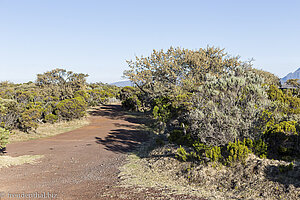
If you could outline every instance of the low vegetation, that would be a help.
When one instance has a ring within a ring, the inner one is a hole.
[[[77,73],[63,69],[55,69],[41,74],[37,74],[36,82],[30,82],[22,84],[16,84],[5,81],[0,83],[0,149],[4,149],[7,142],[23,140],[27,138],[32,139],[46,136],[51,134],[40,133],[41,127],[53,127],[60,125],[67,130],[82,126],[86,121],[85,119],[83,124],[78,122],[74,123],[70,121],[81,119],[86,115],[88,107],[104,104],[110,101],[114,101],[118,97],[119,91],[118,87],[100,83],[94,83],[88,84],[86,81],[87,74]],[[61,133],[61,131],[54,131],[57,133]],[[7,139],[11,135],[12,139]]]
[[[12,130],[9,136],[8,142],[10,143],[22,141],[32,140],[56,135],[74,130],[80,128],[89,124],[89,120],[88,119],[84,117],[85,118],[70,120],[72,121],[62,121],[54,123],[48,123],[40,124],[37,129],[33,132],[28,133],[15,129],[17,130]]]
[[[21,165],[26,163],[30,164],[34,164],[34,163],[38,162],[39,158],[40,159],[44,157],[41,155],[26,155],[22,156],[15,157],[7,156],[0,156],[0,169],[6,167],[14,166],[17,165]]]
[[[166,145],[173,144],[178,147],[174,150],[173,158],[177,159],[182,166],[186,163],[197,168],[205,166],[225,169],[227,176],[237,168],[243,174],[249,165],[256,167],[254,162],[263,161],[264,169],[254,182],[245,182],[245,184],[263,184],[258,180],[260,175],[272,182],[276,180],[277,175],[269,171],[273,168],[264,164],[274,165],[278,173],[298,174],[300,149],[299,141],[300,109],[300,103],[299,88],[295,80],[290,81],[295,87],[291,89],[281,89],[280,79],[271,73],[253,68],[251,62],[243,62],[237,57],[231,56],[222,49],[211,47],[204,49],[192,50],[177,48],[171,48],[166,51],[155,51],[148,57],[137,57],[135,61],[128,61],[130,69],[123,74],[134,83],[135,87],[123,88],[120,92],[123,107],[129,110],[151,112],[157,123],[155,130],[158,134],[156,144],[160,148]],[[292,178],[287,182],[279,181],[282,188],[287,187],[286,183],[295,185],[288,193],[299,194],[299,181]],[[194,174],[187,171],[181,174],[191,183],[196,183],[197,179],[189,179]],[[259,196],[256,190],[251,197],[255,198]],[[216,173],[215,181],[221,181]],[[275,193],[284,196],[283,191]],[[229,185],[223,187],[230,191]],[[236,179],[244,179],[241,177],[236,175]],[[271,194],[270,187],[267,196]],[[231,180],[239,183],[240,180]],[[243,198],[241,195],[236,198]],[[278,164],[282,162],[286,164]]]

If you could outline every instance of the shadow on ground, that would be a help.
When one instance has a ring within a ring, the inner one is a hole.
[[[269,165],[268,167],[267,165],[265,172],[268,179],[274,182],[277,182],[281,184],[285,185],[286,188],[289,188],[290,185],[292,185],[297,188],[299,188],[300,186],[300,166],[298,165],[297,165],[290,169],[286,166],[285,167],[281,167],[273,165]]]
[[[124,153],[134,151],[138,146],[140,144],[148,140],[149,138],[149,131],[140,129],[140,126],[152,122],[150,117],[143,113],[134,112],[130,112],[124,111],[120,105],[106,105],[92,111],[89,113],[94,116],[103,116],[107,117],[111,119],[121,119],[127,121],[124,123],[113,123],[118,129],[111,130],[106,138],[95,137],[96,143],[104,145],[106,150],[107,150],[119,153]],[[129,122],[128,125],[126,122]]]
[[[120,153],[124,153],[129,152],[135,150],[136,147],[143,142],[147,141],[148,137],[147,131],[135,130],[120,129],[116,129],[111,131],[108,136],[103,139],[98,137],[96,137],[96,143],[104,145],[106,150],[112,151]]]
[[[132,123],[141,124],[139,125],[149,123],[150,118],[149,118],[147,113],[138,112],[134,112],[126,111],[123,109],[122,109],[121,105],[104,105],[98,108],[94,108],[93,110],[89,111],[89,114],[93,116],[104,116],[111,119],[122,119],[128,122]]]

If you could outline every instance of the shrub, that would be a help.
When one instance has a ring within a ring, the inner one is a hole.
[[[66,99],[62,101],[59,102],[56,106],[56,111],[55,111],[58,117],[64,120],[68,120],[80,118],[84,116],[87,108],[87,104],[85,100],[81,97],[77,97],[70,99]]]
[[[68,99],[74,97],[74,93],[79,90],[84,90],[86,86],[86,80],[87,74],[77,73],[63,69],[53,69],[53,70],[46,72],[42,74],[37,74],[36,85],[44,90],[48,90],[46,92],[52,96],[56,96],[60,98],[61,100]]]
[[[252,140],[248,140],[241,141],[237,140],[234,142],[230,142],[226,145],[222,146],[215,146],[207,145],[203,143],[199,142],[194,142],[193,146],[194,150],[193,152],[187,153],[184,148],[180,145],[180,148],[177,149],[177,153],[176,158],[177,158],[183,161],[191,160],[195,160],[208,162],[212,162],[216,164],[218,163],[230,166],[234,165],[236,163],[240,163],[245,164],[247,158],[251,152],[252,152],[250,148],[247,147],[247,145],[252,144],[252,148],[256,147],[253,144]]]
[[[268,96],[273,102],[274,100],[274,105],[276,105],[276,111],[286,115],[296,114],[300,114],[300,98],[296,97],[298,96],[293,96],[291,90],[282,90],[277,87],[273,85],[270,85],[268,90],[267,91]]]
[[[251,148],[254,154],[260,157],[261,158],[267,158],[268,146],[262,139],[259,139],[255,141],[254,142],[253,148]]]
[[[209,146],[202,143],[197,142],[193,144],[193,146],[196,152],[196,154],[199,160],[204,157],[209,159],[210,162],[220,162],[222,161],[221,148],[217,146]]]
[[[237,139],[243,140],[245,138],[254,139],[260,137],[261,133],[259,129],[261,121],[258,118],[267,106],[269,101],[265,92],[265,89],[261,86],[262,82],[262,79],[246,69],[242,69],[238,72],[230,73],[220,77],[208,74],[206,76],[206,81],[198,90],[192,97],[193,105],[194,108],[187,112],[185,117],[188,128],[189,126],[188,132],[195,138],[206,144],[216,146],[224,145]]]
[[[227,152],[227,158],[225,163],[230,166],[234,164],[234,163],[238,161],[244,164],[249,154],[250,152],[251,154],[251,150],[249,150],[245,143],[245,141],[242,142],[238,140],[234,141],[236,142],[229,142],[226,148]]]
[[[181,145],[192,146],[194,142],[190,135],[191,134],[185,134],[184,135],[183,130],[173,130],[170,134],[168,138],[170,142],[171,142]]]
[[[19,118],[24,109],[24,105],[20,104],[18,104],[15,100],[5,99],[1,99],[0,97],[0,126],[6,128],[6,129],[10,129],[17,128]]]
[[[129,86],[124,86],[126,87],[123,87],[119,93],[120,100],[125,100],[130,97],[136,95],[138,91],[137,88]]]
[[[53,124],[54,123],[58,120],[58,116],[51,113],[45,116],[45,122]]]
[[[76,91],[74,95],[74,97],[81,97],[86,101],[88,101],[89,97],[90,97],[88,93],[84,90],[78,90],[80,91]]]
[[[27,132],[32,129],[36,129],[38,126],[38,120],[41,119],[42,113],[43,110],[38,106],[25,110],[23,113],[21,113],[20,119],[19,117],[20,128],[26,132]]]
[[[122,101],[122,107],[126,109],[126,110],[137,111],[138,111],[141,105],[141,102],[136,95],[129,97]]]
[[[268,126],[267,128],[264,132],[264,136],[263,136],[269,147],[268,149],[268,153],[273,157],[281,159],[281,158],[286,157],[295,157],[299,156],[300,151],[299,148],[299,136],[297,128],[298,126],[296,122],[294,121],[284,121]]]
[[[123,87],[119,93],[119,97],[122,102],[122,107],[127,110],[136,111],[138,111],[142,109],[143,105],[142,99],[139,92],[137,88],[129,86],[125,86],[127,87]]]
[[[5,129],[0,127],[0,153],[1,151],[1,150],[5,148],[7,143],[8,143],[8,139],[10,134],[8,130]]]
[[[184,148],[180,145],[180,148],[177,149],[177,154],[175,155],[176,157],[177,158],[183,161],[187,161],[188,157],[188,155]]]

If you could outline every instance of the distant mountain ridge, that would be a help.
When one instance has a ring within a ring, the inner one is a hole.
[[[110,85],[114,85],[119,87],[132,86],[133,86],[133,83],[132,82],[128,80],[129,81],[120,81],[112,83],[110,83]]]
[[[294,72],[292,72],[286,75],[285,77],[281,78],[281,82],[283,83],[290,79],[300,79],[300,68],[299,68]]]

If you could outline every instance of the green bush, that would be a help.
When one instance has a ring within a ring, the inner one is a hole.
[[[177,149],[177,154],[175,156],[176,158],[183,161],[187,161],[188,157],[188,155],[184,148],[180,145],[180,148]]]
[[[40,106],[36,106],[26,110],[22,113],[19,119],[20,127],[23,131],[27,132],[32,129],[36,129],[38,126],[38,120],[41,119],[42,113],[43,111]]]
[[[136,95],[134,96],[129,97],[122,101],[122,107],[126,109],[126,110],[137,111],[138,111],[141,105],[141,102]]]
[[[51,113],[45,116],[45,122],[53,124],[54,123],[58,120],[58,116]]]
[[[104,104],[107,100],[107,98],[104,94],[103,96],[103,92],[102,89],[91,89],[93,90],[88,90],[89,97],[88,100],[88,105],[91,106],[96,106],[102,104]]]
[[[228,153],[225,164],[230,166],[232,165],[238,161],[242,163],[243,164],[245,164],[245,162],[248,156],[251,152],[246,145],[245,141],[241,142],[243,141],[236,140],[235,142],[229,142],[227,146],[227,155]]]
[[[247,144],[252,143],[252,148],[256,147],[253,144],[252,140],[248,140],[246,145],[246,140],[242,141],[237,140],[234,142],[230,142],[226,145],[222,146],[215,146],[207,145],[203,143],[199,142],[194,142],[193,146],[194,150],[193,152],[187,153],[184,148],[180,145],[180,148],[177,149],[176,159],[177,158],[183,161],[194,160],[209,162],[212,162],[216,164],[218,163],[223,164],[227,166],[231,166],[237,163],[240,163],[245,164],[247,158],[251,152],[252,152],[250,148],[247,147]]]
[[[136,95],[137,95],[138,91],[138,89],[134,87],[129,86],[125,86],[127,87],[124,87],[120,90],[119,95],[121,101],[125,100],[130,97]]]
[[[260,129],[261,120],[258,118],[268,105],[269,101],[265,92],[265,88],[262,87],[263,80],[252,72],[245,69],[240,69],[240,71],[233,72],[222,76],[215,76],[210,74],[206,74],[206,82],[199,87],[198,91],[193,94],[192,98],[193,104],[193,108],[187,112],[185,118],[187,126],[189,127],[187,131],[195,138],[202,142],[209,145],[218,146],[224,145],[237,139],[242,140],[246,138],[254,139],[259,138],[261,134]]]
[[[88,93],[84,90],[78,90],[80,91],[76,91],[74,95],[74,97],[82,97],[85,101],[89,101],[88,100],[90,97]]]
[[[268,90],[267,91],[268,97],[274,102],[275,102],[277,112],[279,112],[286,115],[296,114],[300,114],[300,98],[296,97],[298,96],[293,96],[293,94],[291,90],[282,90],[277,87],[273,85],[270,85]]]
[[[20,84],[16,84],[5,82],[0,83],[0,127],[7,129],[19,129],[23,131],[27,131],[37,128],[38,124],[45,122],[53,123],[61,119],[68,120],[84,115],[86,108],[86,104],[84,101],[88,101],[90,98],[86,88],[87,84],[85,79],[88,75],[84,74],[79,74],[61,69],[56,69],[45,73],[37,75],[37,79],[35,83],[31,82]],[[101,96],[109,96],[117,94],[118,87],[103,84],[101,85],[97,85],[101,90]]]
[[[175,130],[171,131],[169,136],[168,138],[170,142],[175,143],[181,145],[192,146],[194,141],[193,140],[190,135],[191,134],[186,134],[186,136],[183,132],[183,130]]]
[[[193,144],[194,150],[195,148],[196,154],[194,155],[197,155],[198,159],[200,159],[204,157],[209,159],[210,162],[220,162],[222,161],[221,148],[217,146],[209,146],[202,143],[197,142]]]
[[[56,114],[60,119],[67,120],[75,119],[80,118],[84,116],[86,112],[85,112],[87,108],[87,102],[81,97],[77,97],[70,99],[66,99],[62,101],[61,101],[57,104],[55,109]]]
[[[254,141],[254,144],[252,149],[253,153],[261,158],[267,158],[268,149],[268,145],[261,139]]]
[[[122,102],[122,107],[127,110],[136,111],[142,110],[141,109],[143,104],[140,97],[140,93],[139,93],[137,88],[129,86],[125,86],[127,87],[123,87],[119,93],[119,97]]]
[[[8,142],[9,137],[10,133],[9,131],[5,129],[0,127],[0,153],[2,149],[6,147],[6,145]]]
[[[24,105],[22,104],[18,104],[17,101],[9,99],[4,99],[0,98],[0,126],[6,128],[6,129],[10,129],[17,128],[18,126],[18,121],[20,116],[24,109]]]
[[[268,145],[268,153],[271,157],[279,159],[281,159],[285,157],[299,157],[300,152],[299,145],[299,130],[298,125],[296,121],[283,121],[278,123],[272,124],[265,129],[264,134],[264,139]]]

